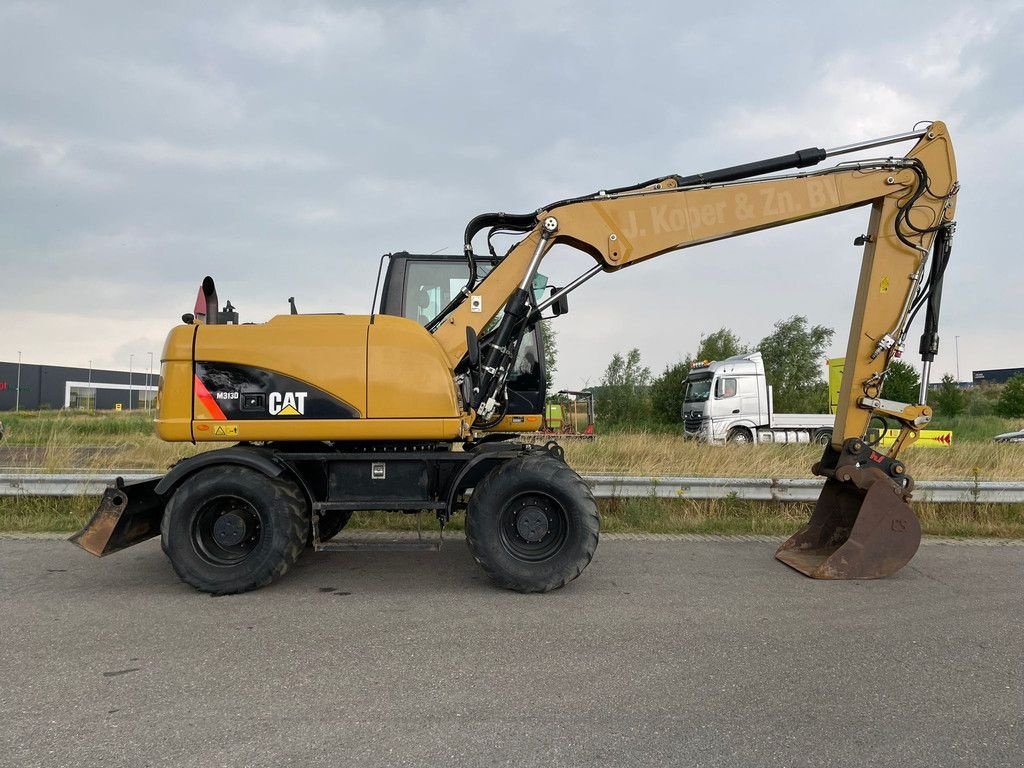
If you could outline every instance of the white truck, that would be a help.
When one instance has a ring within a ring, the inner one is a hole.
[[[682,414],[685,437],[712,443],[732,442],[740,443],[816,443],[824,445],[831,441],[834,419],[833,414],[782,414],[773,412],[772,387],[767,384],[761,353],[755,352],[695,366],[687,375]]]

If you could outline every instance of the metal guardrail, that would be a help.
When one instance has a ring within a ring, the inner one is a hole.
[[[0,496],[36,496],[65,497],[101,495],[106,487],[112,483],[115,476],[120,476],[127,482],[147,479],[159,476],[157,472],[144,473],[99,474],[91,473],[63,474],[23,473],[8,473],[0,474]]]
[[[733,498],[745,500],[809,502],[817,500],[824,480],[814,479],[676,477],[640,477],[609,475],[585,475],[585,479],[598,498],[651,498],[718,499]],[[913,496],[916,502],[945,503],[1024,503],[1024,482],[968,481],[921,481],[916,484]],[[82,474],[0,474],[0,496],[69,496],[100,495],[115,475]],[[158,473],[121,473],[121,477],[128,482],[156,477]]]
[[[824,479],[730,478],[689,477],[634,477],[607,475],[583,476],[594,490],[595,496],[599,498],[655,497],[660,498],[718,499],[733,498],[744,500],[810,502],[816,501],[821,491]],[[1024,482],[1016,481],[920,481],[914,484],[913,498],[914,502],[945,503],[1024,503]]]

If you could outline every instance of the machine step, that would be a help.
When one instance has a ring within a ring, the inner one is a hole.
[[[415,511],[419,510],[430,511],[443,510],[447,505],[443,502],[432,502],[417,500],[394,500],[379,499],[371,501],[367,500],[347,502],[335,501],[317,502],[313,504],[313,509],[318,512],[337,511]]]

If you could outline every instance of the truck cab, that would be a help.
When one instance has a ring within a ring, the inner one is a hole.
[[[772,389],[767,382],[761,353],[755,352],[718,361],[704,361],[693,366],[686,379],[684,399],[681,411],[685,437],[711,443],[733,442],[740,443],[827,443],[831,438],[834,416],[826,414],[776,414],[773,409]]]

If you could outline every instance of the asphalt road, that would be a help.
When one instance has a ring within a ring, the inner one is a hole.
[[[278,585],[249,595],[211,598],[179,584],[154,541],[100,561],[63,542],[0,540],[0,765],[7,766],[645,766],[1023,766],[1024,755],[1024,547],[924,546],[911,565],[892,579],[873,582],[814,582],[773,561],[771,543],[604,540],[590,569],[570,587],[545,596],[523,596],[490,588],[460,541],[440,553],[310,554]]]

